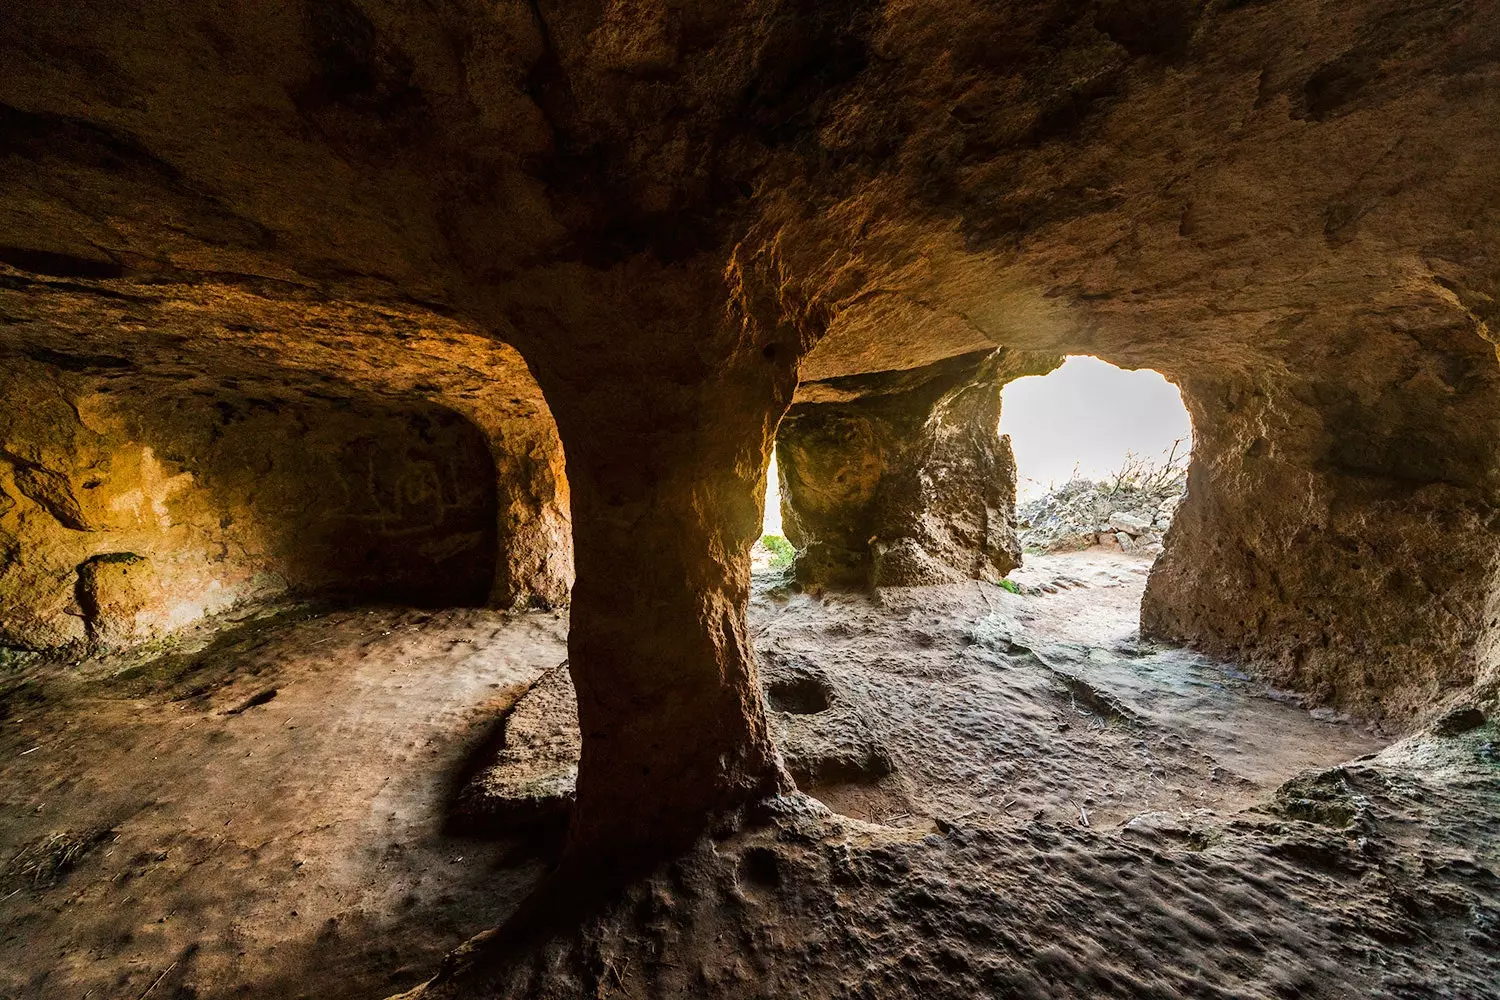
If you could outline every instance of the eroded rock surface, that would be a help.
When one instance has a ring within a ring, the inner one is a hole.
[[[489,594],[497,560],[495,471],[485,440],[476,428],[449,410],[417,403],[391,405],[372,398],[316,398],[266,384],[249,391],[232,376],[168,379],[101,363],[72,370],[12,356],[0,372],[0,390],[9,405],[0,412],[0,488],[15,498],[0,516],[0,530],[13,557],[0,564],[0,644],[34,650],[122,648],[162,636],[204,617],[247,602],[275,600],[289,594],[330,593],[429,604],[482,604]]]
[[[507,712],[493,758],[484,760],[454,802],[453,816],[464,828],[491,834],[565,823],[575,802],[578,765],[582,744],[574,685],[564,662],[543,674]],[[811,791],[851,784],[875,784],[896,770],[889,752],[865,719],[866,708],[854,692],[840,687],[816,667],[774,656],[762,664],[761,677],[771,725],[786,766],[800,788]]]
[[[1304,766],[1322,772],[1381,746],[1359,725],[1322,721],[1207,658],[1131,638],[1145,560],[1095,551],[1034,558],[1020,574],[1066,574],[1087,584],[1033,599],[976,583],[813,598],[758,590],[750,618],[766,670],[772,725],[786,707],[812,727],[851,704],[898,768],[878,783],[819,787],[815,794],[842,819],[807,799],[749,813],[766,826],[712,839],[624,892],[615,942],[606,995],[763,996],[766,987],[841,997],[862,988],[913,995],[983,996],[996,964],[1045,993],[1072,988],[1045,978],[1061,950],[1084,971],[1130,975],[1116,991],[1137,1000],[1137,978],[1171,993],[1198,990],[1206,977],[1229,996],[1277,996],[1264,977],[1302,976],[1308,966],[1276,964],[1337,958],[1339,983],[1405,982],[1401,996],[1488,996],[1497,871],[1496,727],[1471,718],[1452,736],[1421,735],[1396,755],[1345,766],[1339,780],[1309,779],[1292,799],[1320,799],[1355,824],[1335,827],[1286,816],[1271,793]],[[359,1000],[412,987],[443,967],[442,954],[504,919],[548,873],[535,839],[471,837],[444,826],[451,777],[521,691],[566,655],[566,613],[310,607],[241,615],[229,633],[198,625],[164,657],[123,657],[0,675],[0,862],[0,990],[10,996],[157,993]],[[536,989],[572,999],[598,991],[577,981],[600,965],[551,967]],[[564,955],[597,927],[578,916],[548,945]],[[717,877],[698,881],[705,852]],[[1111,702],[1129,721],[1098,714]]]
[[[762,688],[786,766],[801,790],[817,793],[843,785],[876,784],[897,770],[889,748],[873,729],[869,718],[871,707],[856,690],[838,683],[824,670],[804,660],[768,651],[762,659]]]
[[[1435,354],[1421,347],[1455,331],[1436,304],[1430,314],[1368,317],[1345,332],[1342,364],[1365,388],[1272,381],[1186,383],[1183,391],[1197,430],[1186,499],[1177,512],[1142,605],[1142,630],[1159,637],[1187,640],[1212,653],[1248,658],[1277,683],[1354,711],[1410,718],[1478,685],[1495,695],[1493,616],[1497,551],[1495,440],[1477,430],[1494,426],[1500,383],[1493,345],[1480,339],[1452,338]]]
[[[1001,387],[1012,378],[1049,371],[1058,360],[1014,356],[1004,351],[965,356],[919,369],[802,384],[795,405],[779,427],[777,449],[783,523],[787,537],[798,549],[793,572],[805,586],[894,586],[932,584],[967,579],[998,580],[1020,563],[1021,554],[1014,527],[1016,472],[1008,438],[997,435]]]
[[[621,899],[583,915],[475,941],[408,998],[573,997],[601,991],[627,996],[755,997],[771,993],[905,998],[1221,996],[1267,998],[1325,993],[1434,999],[1495,996],[1500,919],[1494,852],[1496,813],[1500,792],[1480,739],[1413,739],[1360,763],[1310,773],[1289,784],[1274,807],[1219,818],[1190,810],[1146,813],[1120,831],[963,819],[932,829],[894,829],[841,818],[798,796],[769,802],[749,829],[711,842],[630,886]]]

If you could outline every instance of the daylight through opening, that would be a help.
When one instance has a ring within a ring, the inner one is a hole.
[[[1017,379],[1004,388],[999,432],[1009,437],[1017,468],[1018,532],[1026,552],[1057,552],[1100,547],[1143,555],[1159,554],[1163,535],[1184,492],[1191,445],[1191,423],[1178,388],[1152,369],[1124,370],[1092,356],[1072,356],[1050,374]]]

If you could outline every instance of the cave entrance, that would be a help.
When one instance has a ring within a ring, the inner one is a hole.
[[[1019,378],[1003,388],[1000,433],[1009,436],[1017,468],[1017,493],[1023,542],[1036,551],[1055,551],[1100,545],[1136,552],[1160,552],[1161,535],[1183,493],[1192,440],[1191,422],[1178,388],[1158,372],[1148,369],[1125,370],[1090,356],[1072,356],[1050,374]]]
[[[781,509],[781,493],[777,461],[774,448],[768,465],[761,537],[752,549],[752,566],[754,570],[781,569],[790,566],[795,554],[795,549],[785,537]]]
[[[1076,609],[1080,640],[1108,644],[1135,632],[1148,571],[1165,544],[1165,534],[1185,494],[1192,435],[1190,419],[1178,388],[1154,369],[1123,369],[1092,356],[1071,356],[1050,373],[1016,379],[1003,388],[999,431],[1009,439],[1017,471],[1017,534],[1023,550],[1023,565],[1006,582],[1024,593],[1053,595],[1076,586],[1089,588],[1088,607]]]
[[[1155,370],[1124,370],[1096,357],[1071,356],[1058,366],[1054,357],[1019,367],[1046,374],[1022,375],[985,368],[959,357],[917,373],[899,373],[860,400],[797,405],[784,420],[767,475],[761,539],[752,553],[756,570],[789,566],[809,541],[839,553],[825,561],[843,572],[825,576],[836,584],[935,582],[1005,577],[1019,552],[972,560],[969,553],[1004,547],[1002,521],[1008,519],[1013,453],[1019,542],[1034,555],[1098,548],[1145,558],[1162,552],[1163,535],[1184,493],[1193,434],[1179,389]],[[935,565],[914,573],[882,572],[881,558],[913,542]],[[799,579],[824,583],[825,574],[800,572]],[[997,425],[1003,440],[981,442]],[[784,488],[794,501],[789,511],[781,506]]]

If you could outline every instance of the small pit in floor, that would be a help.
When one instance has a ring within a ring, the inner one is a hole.
[[[798,715],[813,715],[826,711],[830,706],[829,694],[826,684],[815,678],[807,676],[796,676],[768,681],[765,685],[766,703],[775,711]]]

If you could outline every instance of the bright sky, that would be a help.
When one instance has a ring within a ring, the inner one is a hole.
[[[782,535],[782,524],[779,493],[779,474],[774,450],[769,465],[764,519],[763,534]]]
[[[1019,473],[1018,494],[1022,500],[1046,492],[1050,484],[1061,485],[1072,477],[1076,465],[1079,476],[1097,479],[1119,470],[1128,452],[1160,460],[1178,437],[1190,444],[1190,423],[1178,389],[1154,370],[1125,371],[1093,357],[1073,356],[1047,376],[1021,378],[1004,387],[1000,433],[1010,433]]]

